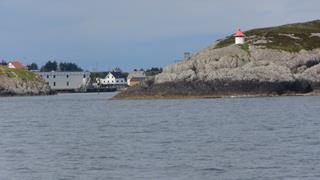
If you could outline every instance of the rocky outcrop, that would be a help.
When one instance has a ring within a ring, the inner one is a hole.
[[[284,51],[268,49],[262,49],[254,46],[250,46],[250,50],[247,52],[237,45],[233,45],[225,48],[217,49],[206,49],[195,55],[190,60],[177,63],[179,64],[170,65],[164,69],[163,73],[159,74],[155,79],[155,83],[158,84],[166,82],[191,81],[214,81],[218,80],[227,81],[225,80],[244,81],[277,82],[292,82],[297,80],[295,79],[313,81],[320,75],[315,69],[319,69],[318,65],[320,62],[320,49],[309,51],[303,50],[297,53],[292,53]]]
[[[118,97],[142,97],[146,96],[153,97],[183,97],[192,96],[215,97],[241,95],[277,95],[286,94],[307,93],[316,90],[320,90],[320,49],[317,49],[309,51],[303,50],[299,52],[288,52],[280,50],[267,49],[256,46],[250,46],[248,51],[237,45],[232,45],[227,47],[217,49],[210,47],[196,54],[189,59],[166,67],[163,72],[155,77],[153,82],[141,87],[132,88],[118,95]]]
[[[320,21],[313,21],[304,24],[288,25],[272,28],[252,30],[248,32],[250,36],[247,43],[243,45],[236,45],[232,44],[234,40],[229,37],[206,48],[195,54],[189,59],[167,66],[162,73],[156,76],[152,82],[146,83],[146,86],[132,88],[125,92],[121,93],[116,97],[136,97],[143,96],[156,97],[185,96],[204,96],[217,97],[235,95],[274,95],[306,93],[314,91],[320,91],[320,37],[314,35],[320,32]],[[296,32],[290,34],[284,32]]]
[[[29,95],[47,95],[52,93],[48,84],[39,78],[31,80],[25,78],[15,77],[9,77],[5,75],[0,75],[0,96],[12,96],[16,95],[20,96]]]

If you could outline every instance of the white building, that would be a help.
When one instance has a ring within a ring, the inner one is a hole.
[[[245,35],[240,29],[234,34],[235,40],[235,44],[244,44],[245,42]]]
[[[48,83],[52,90],[63,91],[81,91],[85,89],[90,81],[90,72],[57,72],[51,71],[53,72],[34,72],[37,74],[41,77]]]
[[[120,72],[109,72],[105,78],[101,79],[97,79],[97,82],[102,85],[126,85],[127,83],[126,78],[124,74]]]

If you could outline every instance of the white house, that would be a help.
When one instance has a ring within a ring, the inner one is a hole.
[[[235,40],[235,44],[244,44],[245,42],[245,35],[240,29],[234,34]]]
[[[119,72],[109,72],[105,78],[101,79],[97,79],[98,83],[102,85],[125,85],[127,84],[125,75],[123,73]]]
[[[81,91],[85,89],[90,81],[90,72],[57,72],[53,71],[51,72],[34,72],[37,74],[45,80],[53,90],[60,91]]]

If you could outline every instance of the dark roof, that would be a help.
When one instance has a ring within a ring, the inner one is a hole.
[[[123,73],[119,72],[109,72],[116,78],[126,78],[126,77]]]

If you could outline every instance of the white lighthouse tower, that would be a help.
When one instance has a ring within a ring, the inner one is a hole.
[[[240,29],[234,34],[235,40],[235,44],[244,44],[245,42],[245,35]]]

